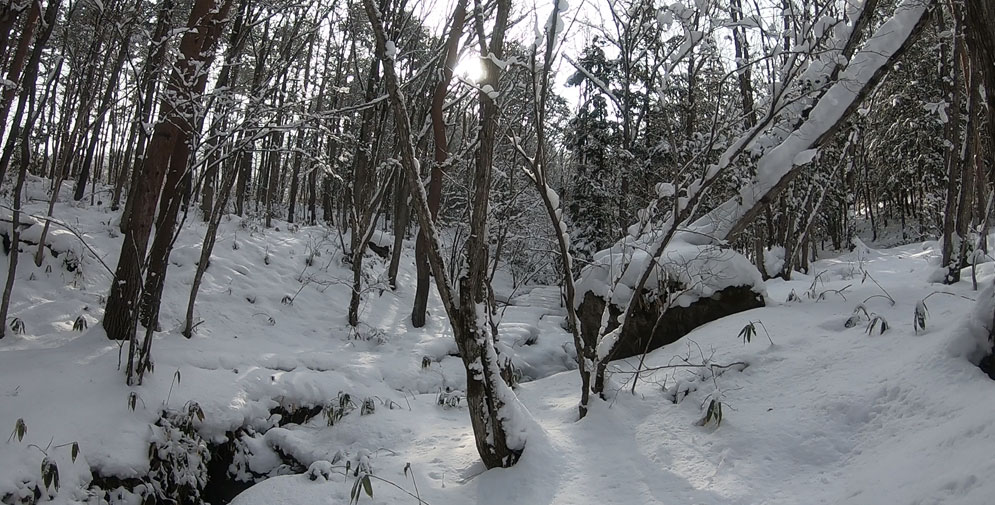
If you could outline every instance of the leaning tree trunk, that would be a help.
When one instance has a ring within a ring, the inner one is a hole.
[[[57,202],[65,176],[65,170],[57,170],[52,185],[52,193],[50,196],[49,203],[46,215],[50,219],[54,213],[54,208]],[[37,267],[41,267],[43,263],[46,239],[50,226],[51,222],[47,220],[43,223],[43,228],[39,239],[35,255],[34,262]],[[61,70],[64,60],[60,60],[53,75],[58,75]],[[46,96],[50,92],[51,86],[46,91]]]
[[[799,153],[822,146],[857,108],[862,101],[886,75],[895,61],[899,59],[918,37],[928,18],[929,5],[919,0],[903,0],[898,5],[893,16],[876,30],[861,49],[857,52],[811,109],[805,121],[774,148],[767,151],[757,161],[757,174],[740,190],[739,194],[711,210],[692,224],[695,230],[717,240],[731,240],[747,227],[768,202],[772,201],[807,165],[796,165],[792,162]],[[721,155],[721,159],[730,160],[740,155],[747,143],[755,137],[756,132],[752,131],[738,139]],[[706,191],[727,165],[723,164],[707,171],[695,186],[696,192]]]
[[[190,162],[192,145],[196,131],[200,128],[202,121],[191,121],[183,137],[175,143],[161,195],[155,235],[151,246],[144,287],[139,305],[140,321],[146,328],[158,331],[158,317],[169,259],[179,228],[182,224],[179,213],[192,184],[190,173]],[[200,54],[205,58],[202,67],[209,70],[213,58],[215,42],[220,39],[221,28],[232,2],[228,0],[222,5],[221,10],[207,22],[207,31]],[[192,97],[201,97],[206,89],[207,75],[206,69],[198,72],[193,91]],[[147,350],[143,354],[145,363],[141,364],[139,370],[139,380],[148,360]]]
[[[560,256],[564,298],[567,314],[567,329],[573,338],[579,374],[581,378],[581,400],[578,406],[578,418],[583,419],[588,413],[591,384],[591,371],[594,366],[593,361],[596,357],[596,352],[592,347],[585,344],[581,336],[575,304],[576,290],[574,281],[575,273],[566,224],[561,218],[562,210],[554,190],[549,186],[547,169],[549,162],[545,129],[548,98],[550,94],[549,80],[556,38],[553,26],[548,26],[546,34],[547,38],[542,69],[537,77],[534,67],[532,73],[534,93],[539,98],[533,110],[536,127],[536,152],[534,157],[528,156],[519,144],[515,146],[530,165],[527,174],[537,189],[553,228]],[[561,0],[554,0],[553,10],[558,12],[561,8]]]
[[[369,201],[374,184],[375,170],[371,142],[377,110],[375,106],[363,111],[354,161],[351,196],[350,241],[350,259],[353,276],[352,290],[348,312],[349,326],[356,327],[360,321],[358,315],[362,290],[362,264],[369,237],[368,228],[372,215],[378,207]],[[380,63],[376,58],[370,64],[369,74],[367,75],[365,99],[367,103],[376,97]],[[377,131],[382,130],[384,123],[380,121],[377,125]]]
[[[895,60],[900,57],[916,38],[927,18],[928,6],[919,0],[904,0],[897,6],[894,16],[883,24],[854,56],[810,109],[806,119],[786,138],[757,160],[757,173],[740,191],[738,195],[715,207],[689,226],[696,237],[710,237],[712,241],[731,240],[748,226],[760,211],[777,196],[805,166],[794,163],[800,153],[820,146],[828,140],[851,113],[855,111],[864,97],[879,83]],[[758,127],[768,127],[774,116],[769,113],[756,127],[734,141],[719,157],[722,163],[708,166],[701,176],[683,188],[685,196],[674,201],[672,210],[663,229],[657,230],[653,249],[619,321],[620,326],[614,330],[624,335],[627,323],[653,270],[653,266],[681,224],[692,215],[711,186],[759,133]],[[608,363],[622,339],[618,339],[611,345],[599,346],[598,359],[592,391],[602,395],[605,390],[605,375]],[[608,319],[606,315],[599,333],[599,338],[605,337]],[[850,40],[861,38],[860,30],[851,32]]]
[[[6,282],[0,303],[0,340],[4,337],[7,326],[6,322],[18,264],[20,244],[20,220],[23,188],[30,159],[30,125],[25,125],[21,139],[21,150],[22,154],[14,188],[10,238],[11,244]],[[11,135],[20,134],[20,129],[16,127],[11,130]]]
[[[218,188],[217,197],[213,208],[208,216],[208,227],[206,231],[190,292],[182,334],[190,339],[195,325],[193,321],[195,303],[204,275],[210,263],[210,258],[216,242],[217,232],[239,170],[239,163],[234,163],[225,173]]]

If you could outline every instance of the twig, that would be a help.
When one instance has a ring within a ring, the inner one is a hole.
[[[863,272],[865,281],[868,277],[885,295],[873,295],[864,300],[864,304],[865,303],[872,298],[880,296],[885,298],[889,300],[892,306],[893,306],[897,303],[892,296],[875,280],[868,271],[864,270]]]
[[[707,368],[711,370],[716,369],[728,369],[737,366],[747,367],[750,364],[740,361],[722,365],[711,363],[689,363],[671,364],[654,367],[649,367],[638,370],[625,371],[621,370],[613,370],[613,373],[635,374],[647,371],[656,371],[669,369],[692,368]]]
[[[973,302],[976,301],[975,299],[967,296],[949,292],[943,291],[934,291],[922,299],[923,303],[930,297],[937,294],[941,294],[959,297]]]

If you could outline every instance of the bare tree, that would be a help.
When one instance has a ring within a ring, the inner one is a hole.
[[[428,193],[428,203],[434,220],[437,216],[441,201],[443,172],[449,158],[447,138],[443,114],[443,109],[449,86],[459,53],[458,45],[462,34],[466,16],[466,0],[459,0],[454,8],[453,19],[445,46],[445,58],[441,64],[441,77],[437,83],[433,92],[430,112],[431,116],[434,150],[434,162],[431,166],[431,172]],[[416,288],[411,317],[412,325],[417,328],[424,326],[427,307],[430,268],[426,257],[427,237],[420,231],[416,240]]]
[[[225,0],[220,5],[214,0],[196,0],[190,14],[188,23],[179,45],[181,55],[170,75],[166,94],[163,99],[161,117],[154,130],[143,167],[144,176],[140,178],[131,199],[135,200],[107,304],[103,324],[109,338],[113,340],[130,340],[129,353],[128,382],[132,383],[135,378],[134,359],[137,351],[135,337],[138,304],[148,243],[163,180],[172,163],[177,171],[181,162],[185,168],[186,158],[184,146],[193,127],[197,124],[195,105],[201,101],[196,89],[206,68],[207,55],[220,31],[215,24],[225,20],[231,1]],[[147,360],[139,365],[144,370],[148,364]],[[173,159],[180,153],[184,159]]]
[[[481,146],[478,151],[474,181],[477,197],[472,205],[471,238],[467,245],[468,271],[461,277],[458,295],[452,285],[441,254],[442,249],[433,221],[425,189],[420,179],[414,147],[411,141],[410,120],[393,65],[387,51],[387,41],[379,11],[372,0],[363,1],[376,38],[378,56],[384,61],[384,75],[393,111],[404,171],[415,202],[415,209],[421,228],[427,232],[429,262],[466,369],[467,383],[467,400],[478,452],[487,468],[509,466],[517,461],[525,447],[525,438],[519,417],[521,408],[514,394],[501,376],[501,369],[490,324],[486,320],[491,313],[483,302],[485,296],[483,282],[486,275],[486,218],[488,190],[493,147],[496,107],[491,94],[481,90]],[[495,24],[487,50],[500,60],[503,54],[504,32],[507,26],[510,0],[498,1]],[[482,90],[495,90],[499,71],[493,60],[486,67],[487,76],[481,84]],[[477,20],[479,39],[484,42],[482,14],[478,5]]]
[[[13,204],[11,225],[11,248],[6,283],[0,303],[0,338],[4,337],[7,326],[6,321],[17,268],[19,253],[19,240],[22,197],[22,191],[31,157],[30,136],[35,122],[41,111],[30,110],[23,125],[15,123],[10,132],[11,138],[21,138],[21,156],[19,169],[13,192]],[[50,0],[45,12],[43,21],[44,25],[37,38],[26,67],[18,108],[23,110],[24,104],[31,103],[34,109],[34,87],[41,55],[55,26],[61,0]],[[17,122],[21,114],[16,114]]]

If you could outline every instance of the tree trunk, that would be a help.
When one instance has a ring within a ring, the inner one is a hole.
[[[941,59],[945,70],[943,74],[948,78],[946,89],[951,105],[948,122],[945,126],[945,136],[947,143],[945,155],[945,163],[947,175],[946,195],[943,218],[942,231],[941,265],[948,270],[942,282],[949,285],[960,280],[960,268],[953,265],[960,263],[955,257],[955,252],[959,251],[959,244],[955,243],[957,208],[961,173],[957,146],[961,144],[962,134],[960,127],[961,117],[961,103],[962,95],[960,82],[962,75],[959,63],[963,46],[958,42],[962,29],[961,18],[955,14],[953,18],[954,24],[951,57],[947,57],[947,43],[941,43]],[[937,18],[942,28],[942,15]]]
[[[370,107],[363,110],[354,160],[350,203],[351,207],[350,220],[350,252],[353,283],[348,313],[349,326],[358,326],[358,314],[362,290],[362,278],[361,274],[363,255],[367,246],[368,235],[366,226],[369,226],[370,216],[377,210],[369,200],[375,181],[375,156],[371,142],[377,115],[377,107]],[[370,62],[370,69],[366,81],[365,101],[370,102],[376,97],[380,63],[377,58]],[[383,123],[379,122],[376,127],[378,131],[382,129]]]
[[[290,184],[287,220],[291,224],[295,222],[295,216],[297,205],[300,175],[302,160],[302,153],[305,135],[303,129],[297,133],[295,141],[295,150],[294,150]]]
[[[8,82],[18,83],[30,47],[40,14],[41,2],[37,0],[32,0],[24,26],[21,32],[21,36],[10,63],[6,78]],[[16,85],[11,87],[4,87],[0,99],[0,139],[6,130],[8,114],[18,88]],[[5,177],[6,165],[0,171],[0,182]],[[10,9],[9,4],[4,9]],[[11,137],[15,137],[12,132]]]
[[[49,205],[47,211],[47,217],[52,217],[54,212],[54,208],[59,196],[65,175],[65,170],[57,170],[52,185],[52,193],[50,196]],[[51,222],[47,220],[43,223],[43,228],[38,242],[38,246],[35,255],[34,262],[37,267],[41,267],[43,262],[46,239],[50,226]],[[64,60],[60,60],[53,75],[59,75]],[[50,90],[46,90],[46,95],[49,91]]]
[[[748,41],[745,28],[738,26],[733,26],[733,37],[736,59],[741,62],[736,64],[742,66],[741,70],[737,72],[741,99],[744,115],[744,125],[746,129],[750,129],[757,124],[758,119],[754,104],[754,93],[752,81],[752,68]],[[741,0],[730,0],[730,8],[731,20],[735,23],[742,21],[744,16],[742,10]]]
[[[180,41],[180,58],[170,76],[168,84],[169,91],[163,99],[161,119],[155,126],[142,171],[130,200],[134,200],[130,218],[107,304],[103,324],[109,339],[124,340],[133,338],[136,305],[142,282],[142,269],[162,183],[177,143],[185,140],[195,121],[193,103],[199,101],[193,88],[204,63],[203,48],[214,46],[208,40],[212,18],[211,13],[217,6],[215,0],[196,0],[190,15],[186,31]],[[223,5],[230,5],[230,0]]]
[[[139,304],[140,321],[147,329],[159,331],[158,315],[171,251],[182,222],[179,218],[180,209],[185,207],[192,184],[191,175],[191,147],[202,124],[202,116],[192,115],[186,129],[174,145],[174,149],[170,156],[165,183],[161,191],[159,210],[155,228],[156,232],[151,246],[144,286]],[[233,0],[228,0],[203,24],[207,27],[199,54],[203,59],[201,70],[197,72],[190,99],[197,100],[203,95],[206,87],[208,70],[213,60],[215,44],[220,38],[221,29]],[[148,359],[147,355],[139,368],[139,380]],[[143,348],[147,352],[148,346],[144,344]]]
[[[408,188],[402,176],[399,173],[394,179],[393,185],[394,193],[394,203],[393,201],[394,212],[392,221],[394,238],[392,251],[390,262],[388,269],[388,281],[391,289],[396,289],[397,285],[397,277],[399,269],[400,258],[403,251],[403,242],[409,219],[409,209],[407,201],[408,197]]]
[[[203,242],[200,256],[190,292],[182,334],[190,339],[195,325],[193,321],[195,302],[205,273],[210,263],[210,258],[216,242],[218,227],[231,193],[239,168],[236,163],[227,170],[218,188],[218,196],[213,208],[208,215],[208,225]]]
[[[254,154],[251,142],[242,153],[236,188],[235,212],[240,217],[244,216],[246,200],[249,196],[251,180],[253,176],[252,171]],[[263,39],[268,42],[263,43],[256,57],[256,63],[254,68],[250,96],[256,97],[260,95],[266,71],[266,63],[268,55],[272,48],[272,42],[269,38],[269,27],[268,22],[264,26]],[[250,131],[254,126],[254,116],[258,105],[253,102],[247,106],[246,115]],[[260,174],[256,181],[263,180]]]
[[[743,198],[735,197],[714,208],[692,224],[697,232],[712,236],[719,240],[731,240],[746,228],[767,203],[777,196],[807,165],[795,165],[793,161],[797,155],[807,150],[820,147],[831,138],[836,131],[887,73],[894,63],[918,37],[929,16],[928,6],[918,0],[903,0],[898,5],[893,16],[875,31],[839,74],[838,79],[832,83],[811,109],[807,120],[774,148],[767,151],[757,162],[757,174],[740,192]],[[742,153],[745,142],[752,139],[756,131],[752,131],[735,142],[722,155],[722,159],[732,159]],[[709,170],[695,187],[697,192],[705,191],[723,170]],[[860,38],[857,31],[851,39]]]
[[[434,146],[434,162],[431,167],[431,172],[428,196],[428,204],[433,220],[436,219],[441,202],[443,167],[448,159],[448,146],[443,115],[443,108],[448,88],[459,53],[459,42],[465,22],[467,0],[459,0],[454,11],[453,21],[446,43],[446,56],[441,69],[442,76],[437,84],[433,93],[431,109],[432,126]],[[411,317],[412,325],[417,328],[423,327],[425,322],[430,281],[430,270],[427,259],[427,242],[423,233],[419,230],[415,250],[416,272],[416,288]]]
[[[61,0],[50,0],[44,15],[44,26],[38,36],[26,67],[19,100],[19,109],[23,109],[25,103],[30,103],[32,107],[23,125],[19,125],[19,114],[10,131],[10,137],[21,136],[21,158],[17,178],[13,192],[13,204],[11,234],[11,249],[6,282],[0,305],[0,339],[6,334],[9,305],[15,279],[19,255],[20,223],[22,192],[30,160],[30,138],[36,118],[40,113],[34,111],[34,92],[40,58],[54,28]]]
[[[0,7],[0,54],[6,54],[8,42],[20,15],[27,6],[22,3],[14,2],[7,0]]]
[[[954,278],[953,268],[957,268],[956,277],[960,278],[960,270],[972,263],[969,258],[973,245],[969,237],[975,205],[975,181],[977,148],[976,141],[977,119],[978,113],[977,108],[981,99],[980,92],[978,74],[974,69],[966,68],[964,73],[967,86],[967,124],[964,134],[963,145],[958,164],[961,171],[961,182],[958,200],[956,229],[959,245],[956,264],[951,263],[948,278]]]
[[[992,100],[995,95],[995,2],[968,1],[966,7],[966,43],[971,57],[981,76],[981,83],[984,87],[987,104],[985,108],[986,114],[987,135],[985,135],[986,149],[978,142],[977,151],[985,154],[985,160],[979,160],[978,165],[977,182],[979,197],[979,218],[983,228],[980,233],[980,245],[984,251],[988,251],[987,236],[988,210],[984,202],[988,199],[988,181],[986,177],[995,165],[995,107]],[[989,168],[987,175],[984,169],[986,160]]]
[[[118,80],[128,54],[132,23],[128,27],[121,41],[111,74],[107,82],[106,88],[99,105],[91,128],[92,136],[88,145],[76,183],[74,195],[74,200],[79,201],[83,198],[85,189],[90,173],[92,162],[104,121],[111,106],[113,97],[118,85]]]
[[[145,160],[147,156],[147,143],[149,138],[155,131],[149,131],[145,124],[150,120],[154,103],[155,93],[162,72],[167,46],[165,42],[167,34],[171,27],[170,14],[174,5],[174,0],[161,0],[157,15],[156,27],[152,37],[152,45],[140,80],[139,87],[142,91],[141,102],[136,119],[138,123],[138,137],[135,149],[135,160],[130,175],[129,193],[121,216],[120,229],[127,234],[133,209],[137,199],[133,197],[138,193],[140,182],[143,178]],[[155,188],[156,196],[159,188]]]
[[[306,134],[306,130],[300,129],[296,134],[291,175],[287,220],[290,224],[295,222],[299,187],[299,182]],[[311,66],[310,62],[314,51],[314,44],[315,38],[311,37],[308,45],[307,58],[305,62],[304,76],[303,80],[306,88],[310,82],[310,78]],[[313,114],[316,106],[316,102],[312,101],[307,110],[309,115]],[[295,84],[295,91],[298,89]]]
[[[279,95],[274,101],[274,105],[278,111],[276,121],[277,128],[271,134],[270,138],[271,142],[268,157],[268,180],[265,195],[265,228],[272,228],[272,219],[274,214],[273,205],[282,202],[282,193],[279,182],[282,169],[283,133],[281,128],[284,119],[283,106],[287,79],[282,79]]]
[[[378,57],[385,60],[384,73],[392,107],[402,156],[402,165],[415,200],[418,219],[429,240],[429,262],[435,276],[436,284],[451,322],[456,340],[467,372],[467,400],[478,452],[487,468],[512,466],[525,448],[524,433],[508,429],[521,430],[520,407],[514,394],[501,377],[498,360],[489,326],[477,318],[483,289],[472,283],[484,280],[487,264],[477,262],[486,252],[479,249],[486,246],[486,187],[478,185],[489,180],[491,154],[484,148],[494,137],[495,108],[489,97],[481,92],[481,145],[478,151],[477,172],[474,176],[477,191],[474,198],[472,222],[472,234],[476,233],[467,249],[469,274],[462,278],[459,300],[455,298],[446,272],[426,195],[417,170],[408,112],[399,88],[395,71],[385,56],[386,39],[379,12],[371,0],[364,0],[364,6],[376,37]],[[497,19],[490,47],[496,58],[502,57],[503,37],[511,1],[498,1]],[[497,72],[491,61],[490,79],[496,84]]]

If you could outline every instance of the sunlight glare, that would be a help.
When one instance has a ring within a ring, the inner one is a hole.
[[[479,82],[483,79],[485,70],[483,64],[480,59],[476,54],[466,54],[458,61],[454,69],[454,74],[458,77],[475,83]]]

